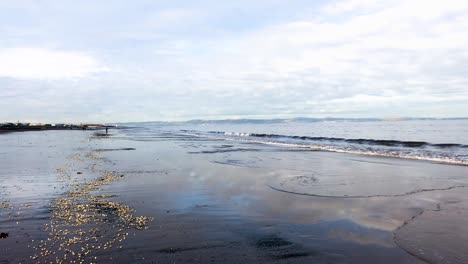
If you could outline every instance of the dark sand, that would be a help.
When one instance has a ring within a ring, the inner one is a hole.
[[[382,158],[313,151],[301,151],[270,146],[182,137],[161,136],[143,140],[135,140],[117,135],[106,137],[94,137],[88,131],[45,131],[1,135],[0,152],[0,231],[9,236],[0,240],[0,263],[39,262],[55,261],[139,263],[418,263],[468,263],[468,230],[466,226],[468,191],[467,167],[389,158]]]

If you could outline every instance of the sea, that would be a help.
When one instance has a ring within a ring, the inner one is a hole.
[[[190,136],[204,138],[272,145],[315,151],[316,150],[364,155],[424,160],[460,165],[468,165],[468,119],[418,119],[391,121],[376,119],[315,119],[302,118],[298,119],[248,120],[231,120],[209,121],[198,120],[185,122],[161,122],[125,123],[121,125],[141,128],[129,130],[126,136],[142,140],[147,140],[153,137],[160,137],[162,133],[169,135]]]
[[[0,133],[0,263],[279,263],[468,263],[468,229],[466,222],[468,213],[468,119],[407,119],[403,120],[314,118],[265,120],[197,120],[182,122],[147,122],[119,123],[108,131],[67,130]]]

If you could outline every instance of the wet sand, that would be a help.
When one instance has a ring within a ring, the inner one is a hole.
[[[0,175],[0,232],[9,235],[0,240],[0,263],[88,262],[189,263],[425,263],[466,263],[468,232],[464,224],[467,214],[468,167],[390,158],[383,158],[316,151],[302,151],[271,146],[170,135],[159,135],[145,139],[124,136],[118,133],[108,137],[97,137],[87,131],[44,131],[1,135],[0,160],[2,168]]]

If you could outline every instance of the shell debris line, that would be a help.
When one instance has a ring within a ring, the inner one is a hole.
[[[3,201],[0,201],[0,209],[10,209],[11,207],[11,205],[9,201],[7,200]]]
[[[12,210],[13,208],[9,200],[0,200],[0,219],[1,221],[3,217],[13,218],[14,214],[13,216]],[[6,238],[8,237],[8,233],[4,233],[2,232],[0,236],[0,239]],[[1,227],[0,225],[0,231],[4,231]]]
[[[51,221],[45,225],[45,230],[50,234],[46,240],[41,240],[39,245],[34,247],[37,253],[29,258],[39,263],[81,263],[96,262],[96,257],[94,253],[115,248],[117,243],[121,242],[129,236],[130,230],[142,230],[147,229],[148,222],[155,219],[144,216],[134,216],[135,210],[128,206],[109,200],[114,195],[107,195],[97,194],[101,187],[123,178],[125,175],[107,171],[99,171],[100,177],[88,183],[73,183],[63,197],[54,200],[51,204]],[[59,177],[69,179],[81,176],[61,168],[59,172]],[[94,161],[102,159],[91,154],[84,156]],[[96,171],[96,166],[92,165],[90,169]]]
[[[7,195],[8,196],[10,192],[6,190],[9,188],[5,185],[4,186],[0,186],[0,210],[5,209],[11,209],[12,207],[9,199],[7,199]],[[0,211],[0,215],[2,212],[3,211]]]
[[[13,206],[10,200],[11,197],[9,197],[11,193],[8,186],[4,185],[3,186],[3,182],[1,182],[2,186],[0,186],[0,221],[4,217],[12,218],[14,214]],[[0,224],[0,231],[3,231],[1,226]]]

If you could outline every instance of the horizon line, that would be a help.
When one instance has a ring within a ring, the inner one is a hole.
[[[399,117],[335,117],[331,116],[327,117],[313,117],[300,116],[296,117],[288,117],[266,118],[257,118],[253,117],[241,118],[231,118],[209,119],[198,118],[182,120],[159,120],[137,121],[128,121],[106,122],[97,121],[81,122],[76,121],[58,122],[25,121],[0,121],[0,124],[11,123],[24,123],[47,124],[89,124],[132,123],[177,123],[200,122],[216,122],[243,121],[271,121],[304,120],[321,120],[325,121],[330,120],[340,121],[353,120],[360,121],[358,120],[391,121],[397,121],[420,120],[461,120],[468,119],[468,117],[413,117],[409,116]]]

